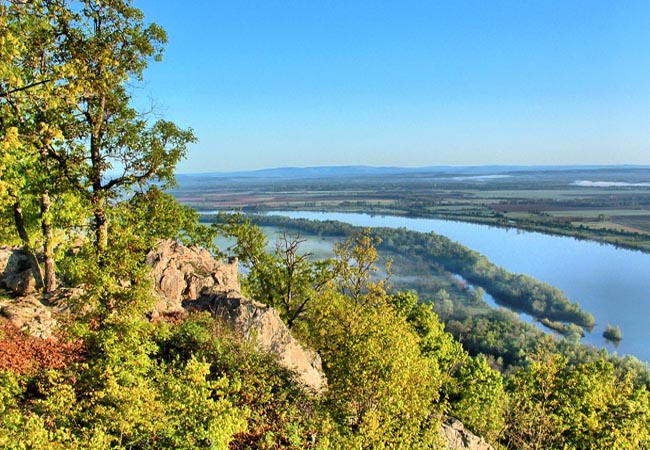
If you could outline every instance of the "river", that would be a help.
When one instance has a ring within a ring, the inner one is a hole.
[[[650,363],[650,326],[648,312],[650,308],[650,255],[594,242],[565,237],[451,221],[390,216],[372,216],[368,214],[282,211],[271,213],[288,217],[318,220],[334,220],[365,227],[404,227],[414,231],[439,233],[483,254],[496,264],[511,272],[524,273],[559,288],[573,301],[577,301],[582,308],[593,314],[596,320],[596,325],[592,332],[587,334],[583,341],[599,347],[604,347],[621,355],[629,354]],[[616,347],[601,336],[607,324],[617,325],[621,328],[623,339]]]

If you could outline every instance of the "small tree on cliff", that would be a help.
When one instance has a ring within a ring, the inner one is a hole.
[[[224,222],[218,227],[225,236],[235,237],[237,241],[232,250],[243,264],[249,267],[249,273],[242,285],[246,293],[261,302],[278,309],[283,319],[289,328],[293,328],[307,313],[314,298],[319,295],[335,275],[330,269],[330,261],[310,261],[310,253],[301,253],[299,247],[304,241],[298,236],[291,236],[284,231],[276,242],[275,252],[268,252],[266,248],[268,243],[263,231],[244,216],[222,214],[220,219]]]

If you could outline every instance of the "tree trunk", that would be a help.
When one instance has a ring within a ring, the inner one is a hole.
[[[105,96],[101,95],[97,109],[97,117],[87,113],[87,120],[92,130],[90,138],[90,154],[91,166],[90,181],[92,185],[92,193],[91,200],[95,222],[95,233],[96,237],[95,250],[101,261],[108,245],[108,220],[105,209],[105,199],[102,194],[104,190],[102,186],[103,160],[101,156],[103,115],[105,111]]]
[[[53,249],[54,244],[53,239],[53,234],[51,220],[49,212],[50,208],[50,200],[48,191],[46,188],[41,195],[41,217],[42,231],[44,243],[44,263],[45,267],[43,284],[44,292],[47,293],[54,291],[56,288],[56,276]]]
[[[29,260],[36,283],[36,286],[39,290],[43,285],[43,278],[40,266],[38,260],[30,242],[29,236],[27,232],[24,218],[22,212],[21,204],[19,199],[16,199],[13,205],[14,220],[19,236],[23,243],[23,247],[29,258]]]
[[[96,197],[93,201],[93,212],[95,220],[95,231],[96,239],[95,246],[97,254],[100,256],[104,254],[108,245],[108,219],[105,210],[105,203],[103,199]]]

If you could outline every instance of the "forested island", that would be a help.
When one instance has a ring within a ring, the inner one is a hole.
[[[434,232],[424,233],[410,231],[404,228],[373,228],[373,234],[381,239],[377,249],[384,249],[396,254],[425,260],[432,265],[438,265],[445,271],[459,275],[488,292],[500,303],[511,307],[516,310],[528,313],[539,320],[569,323],[588,329],[594,326],[594,318],[576,304],[571,302],[556,288],[538,281],[527,275],[509,273],[493,264],[483,255]],[[312,221],[301,219],[290,219],[278,216],[266,215],[254,215],[253,220],[260,225],[270,225],[284,229],[292,229],[318,235],[345,237],[359,231],[358,227],[334,221]],[[216,216],[204,215],[201,219],[208,222],[216,220]]]
[[[161,59],[167,35],[128,0],[92,1],[0,1],[0,447],[40,449],[409,449],[445,448],[445,423],[458,419],[497,449],[647,448],[650,444],[650,381],[646,364],[587,349],[571,340],[555,339],[509,319],[505,309],[478,315],[467,314],[470,308],[481,306],[479,296],[459,287],[466,304],[449,306],[441,290],[423,302],[415,293],[394,288],[379,250],[406,252],[403,260],[418,259],[437,266],[448,281],[448,269],[545,318],[589,327],[593,320],[559,293],[529,278],[506,273],[476,253],[433,234],[412,234],[402,231],[345,229],[341,224],[326,224],[345,233],[328,260],[315,260],[300,251],[301,239],[285,233],[271,251],[264,233],[249,218],[235,214],[213,224],[199,223],[199,213],[167,191],[175,182],[175,169],[195,139],[193,131],[157,117],[146,117],[135,107],[132,85],[143,80],[148,63]],[[316,390],[303,381],[294,365],[275,350],[283,346],[296,350],[319,377]],[[275,332],[264,346],[259,343],[265,320]],[[231,248],[218,248],[218,238],[232,239]],[[524,295],[534,292],[542,301],[525,302]],[[247,271],[238,277],[237,264]]]

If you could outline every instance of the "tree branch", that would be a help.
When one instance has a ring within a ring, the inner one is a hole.
[[[49,79],[46,80],[43,80],[38,82],[32,83],[28,85],[13,89],[4,92],[0,92],[0,98],[5,98],[12,94],[30,89],[37,86],[53,81]]]

